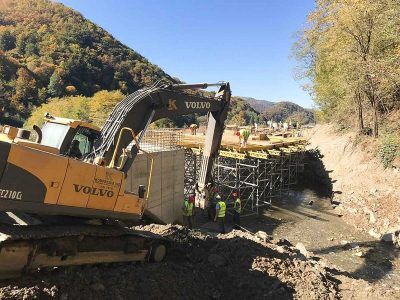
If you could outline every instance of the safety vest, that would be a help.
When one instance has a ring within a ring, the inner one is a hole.
[[[234,207],[235,211],[239,213],[241,213],[241,202],[240,198],[238,198],[235,200]]]
[[[220,201],[218,202],[219,206],[219,210],[218,215],[217,217],[221,218],[225,217],[226,209],[226,204],[222,201]]]
[[[189,203],[188,200],[185,200],[184,202],[183,211],[183,215],[186,216],[192,216],[193,214],[193,203]]]
[[[240,130],[240,136],[244,138],[245,139],[247,139],[250,135],[250,134],[249,130],[245,129],[241,129],[243,130]]]

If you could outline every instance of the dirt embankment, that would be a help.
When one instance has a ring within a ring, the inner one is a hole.
[[[325,184],[332,194],[333,200],[339,202],[336,208],[346,221],[360,230],[367,232],[376,239],[382,239],[386,241],[391,241],[400,246],[400,240],[399,236],[400,228],[400,171],[395,169],[384,169],[377,159],[368,144],[374,141],[367,139],[360,143],[356,144],[357,138],[355,133],[349,133],[340,135],[335,132],[331,125],[319,125],[314,128],[306,130],[304,134],[310,141],[309,149],[313,149],[314,159],[311,163],[318,182]]]
[[[196,231],[189,231],[179,226],[150,225],[143,228],[166,236],[173,242],[169,254],[165,262],[154,264],[114,264],[107,266],[72,267],[49,271],[44,270],[19,279],[0,283],[0,298],[5,299],[128,299],[291,299],[336,299],[340,297],[338,282],[321,263],[314,259],[308,259],[288,242],[284,240],[273,243],[267,235],[254,236],[237,230],[225,235],[214,236]]]

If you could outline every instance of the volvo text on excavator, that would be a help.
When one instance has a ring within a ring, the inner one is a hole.
[[[135,231],[122,226],[110,225],[90,225],[86,220],[140,220],[144,212],[149,191],[141,185],[136,195],[125,190],[125,177],[140,150],[140,144],[149,125],[158,119],[196,113],[208,113],[208,124],[201,168],[197,187],[196,204],[203,209],[207,204],[208,190],[212,183],[211,174],[213,162],[220,145],[229,107],[231,93],[229,83],[221,82],[214,84],[167,84],[159,82],[152,86],[136,91],[117,104],[100,130],[90,122],[60,118],[46,114],[43,127],[34,126],[36,141],[30,141],[30,131],[5,125],[0,134],[0,211],[7,214],[0,226],[0,277],[14,276],[24,271],[37,268],[66,265],[141,260],[162,260],[165,255],[166,247],[163,239],[150,233]],[[204,89],[210,86],[219,86],[218,90],[213,97],[194,90]],[[75,218],[86,222],[71,221]]]

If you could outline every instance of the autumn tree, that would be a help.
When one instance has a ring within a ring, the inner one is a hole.
[[[400,36],[398,35],[400,11],[400,2],[389,0],[318,0],[316,8],[308,17],[308,26],[301,34],[299,39],[294,48],[295,55],[300,63],[301,70],[300,77],[308,79],[306,86],[314,96],[315,101],[319,107],[322,115],[327,119],[347,125],[357,123],[358,129],[362,130],[365,125],[365,119],[369,120],[372,125],[374,136],[378,136],[381,115],[386,113],[395,107],[398,102],[398,88],[400,84],[399,70],[400,64]],[[357,122],[351,122],[356,115]]]
[[[15,85],[15,93],[12,97],[12,102],[14,107],[22,114],[26,114],[26,110],[29,106],[30,103],[35,103],[37,100],[38,93],[36,85],[36,81],[26,68],[19,68],[17,74],[17,79]]]

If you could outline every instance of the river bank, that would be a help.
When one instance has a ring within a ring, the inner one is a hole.
[[[344,220],[359,230],[367,233],[375,239],[394,243],[395,245],[400,246],[399,234],[400,230],[400,169],[384,169],[378,160],[371,145],[375,141],[371,138],[365,138],[360,141],[355,133],[336,134],[332,125],[318,125],[314,128],[305,130],[303,134],[309,141],[308,147],[314,158],[308,161],[311,165],[308,169],[314,173],[308,175],[329,189],[326,194],[331,196],[336,206],[335,211],[343,216]]]

